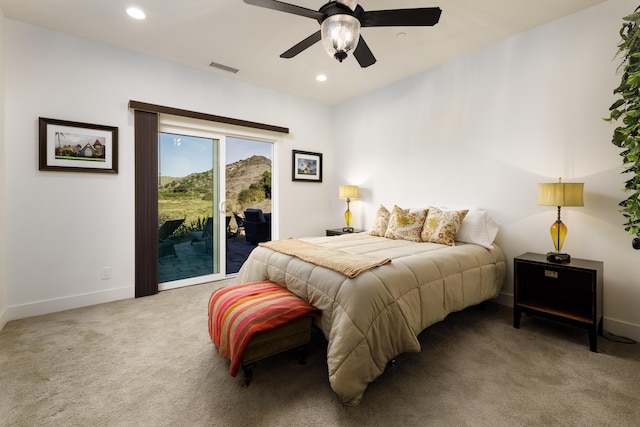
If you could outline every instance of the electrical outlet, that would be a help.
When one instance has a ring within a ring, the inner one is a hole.
[[[111,279],[112,275],[112,268],[110,267],[103,267],[101,271],[101,276],[102,280],[106,280]]]

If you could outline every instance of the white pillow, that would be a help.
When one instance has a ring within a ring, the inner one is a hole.
[[[499,229],[499,224],[492,219],[486,211],[476,210],[469,210],[464,220],[460,229],[456,235],[456,240],[462,242],[473,243],[484,247],[488,249],[493,249],[493,243]]]
[[[463,221],[461,227],[455,235],[455,240],[461,242],[477,244],[488,249],[493,249],[493,243],[499,229],[499,224],[491,218],[488,212],[477,209],[469,208],[468,212]],[[457,210],[457,208],[452,208],[438,207],[442,210]]]

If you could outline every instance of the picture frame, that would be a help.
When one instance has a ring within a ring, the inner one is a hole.
[[[39,170],[47,171],[107,173],[118,174],[118,127],[39,117]]]
[[[322,154],[320,153],[308,152],[306,151],[292,150],[292,180],[295,181],[322,182],[323,165],[322,164]]]

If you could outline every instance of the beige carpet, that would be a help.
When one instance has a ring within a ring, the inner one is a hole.
[[[586,331],[533,317],[523,317],[520,331],[512,327],[512,309],[490,303],[455,314],[420,334],[423,352],[400,355],[395,366],[370,385],[359,407],[346,407],[340,403],[327,382],[325,339],[315,331],[306,366],[297,364],[295,353],[287,352],[258,363],[251,387],[242,389],[240,377],[229,377],[228,362],[220,357],[207,337],[207,302],[211,290],[225,282],[163,292],[156,296],[111,303],[10,322],[0,333],[0,426],[407,426],[553,426],[631,426],[640,424],[640,346],[621,344],[599,338],[600,354],[589,352]]]

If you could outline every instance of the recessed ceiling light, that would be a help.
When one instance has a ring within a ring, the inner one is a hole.
[[[316,76],[316,80],[320,82],[323,82],[327,80],[327,76],[323,74],[320,74]]]
[[[400,32],[396,34],[397,39],[398,38],[402,38],[406,37],[407,34],[404,32]]]
[[[126,11],[129,16],[135,19],[136,19],[140,20],[145,19],[146,16],[144,12],[138,8],[134,7],[129,7]]]

